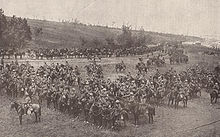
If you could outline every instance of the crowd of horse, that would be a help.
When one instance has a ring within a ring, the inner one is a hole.
[[[29,49],[24,51],[20,51],[15,49],[1,49],[0,52],[0,57],[5,58],[7,57],[8,59],[12,58],[16,59],[19,58],[21,59],[25,57],[25,58],[34,59],[48,59],[67,58],[74,58],[72,57],[78,58],[82,58],[93,59],[94,57],[103,58],[111,57],[116,56],[114,57],[128,56],[141,55],[154,52],[157,51],[162,50],[162,46],[150,47],[140,46],[142,47],[119,48],[114,49],[108,48],[75,48],[69,49],[71,48],[51,49],[46,48],[34,49]]]
[[[166,104],[177,109],[182,101],[183,107],[187,107],[187,102],[197,96],[201,94],[201,89],[204,88],[210,91],[211,103],[215,103],[217,101],[219,89],[219,75],[211,71],[209,71],[198,65],[190,67],[188,69],[178,73],[172,68],[164,73],[160,73],[158,69],[157,69],[155,74],[149,77],[146,76],[147,71],[140,72],[137,69],[137,74],[133,75],[128,72],[126,76],[119,76],[116,80],[104,79],[102,65],[95,62],[85,66],[88,76],[83,78],[77,65],[74,69],[67,61],[65,64],[53,63],[49,65],[46,63],[38,68],[34,68],[30,63],[19,64],[18,62],[13,62],[9,64],[3,64],[1,71],[1,79],[0,81],[1,95],[5,94],[14,99],[18,98],[19,96],[29,100],[22,103],[15,101],[11,104],[11,107],[16,109],[17,113],[19,114],[20,124],[22,124],[22,115],[34,113],[36,117],[36,121],[40,121],[41,111],[41,106],[46,102],[47,107],[77,117],[82,117],[87,122],[103,128],[111,128],[118,129],[133,119],[135,125],[139,124],[139,120],[143,114],[143,116],[148,117],[149,123],[153,123],[153,117],[156,113],[156,108],[162,104]],[[146,66],[142,59],[139,59],[139,65]],[[36,100],[37,104],[33,104],[34,100]],[[126,67],[126,66],[122,61],[122,64]]]

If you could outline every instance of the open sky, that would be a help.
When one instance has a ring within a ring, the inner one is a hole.
[[[4,10],[6,15],[14,15],[22,17],[34,18],[58,21],[63,19],[66,20],[73,20],[76,18],[83,23],[106,25],[117,27],[121,27],[122,24],[128,24],[133,26],[133,28],[140,28],[142,25],[145,30],[163,32],[179,34],[186,34],[190,35],[203,36],[210,35],[214,37],[220,37],[220,0],[0,0],[0,7]]]

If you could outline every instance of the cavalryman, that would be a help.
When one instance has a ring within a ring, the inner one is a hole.
[[[220,89],[218,83],[215,83],[215,85],[213,87],[214,90],[217,91],[218,94],[220,91],[219,92]]]

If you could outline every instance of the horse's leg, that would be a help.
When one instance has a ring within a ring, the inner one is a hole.
[[[153,115],[152,113],[151,115],[151,119],[152,121],[151,121],[153,125]]]
[[[37,118],[38,120],[37,112],[34,112],[35,116],[35,120],[36,124],[38,122]]]
[[[139,123],[139,116],[137,114],[137,119],[136,120],[137,124],[136,125],[140,124]]]
[[[38,119],[40,123],[41,120],[41,106],[38,111]]]
[[[128,126],[127,125],[126,123],[126,119],[125,116],[123,122],[124,120],[124,127]]]
[[[178,101],[175,101],[174,103],[174,107],[176,110],[177,102]]]
[[[136,118],[135,114],[133,114],[134,116],[134,125],[136,125]]]
[[[19,116],[20,125],[22,125],[22,115]]]
[[[178,109],[179,101],[176,101],[176,109]]]
[[[214,95],[212,98],[212,104],[214,104],[216,99],[216,97]]]
[[[107,118],[106,119],[106,128],[109,129],[111,127],[112,123],[111,119],[109,117]]]
[[[101,128],[103,125],[103,119],[101,115],[100,115],[99,119],[100,117],[100,124],[99,124]]]
[[[64,113],[68,113],[68,107],[66,103],[65,102],[64,109]]]
[[[61,103],[60,110],[62,113],[64,109],[63,107],[64,107],[63,104],[64,103]]]
[[[174,97],[171,101],[172,101],[171,104],[172,106],[174,102]]]
[[[115,118],[112,118],[108,121],[110,121],[108,127],[111,128],[114,126],[114,120],[113,119]]]
[[[63,103],[63,113],[66,113],[66,105],[67,104]]]
[[[178,110],[179,102],[181,101],[177,101],[177,106],[176,106]]]
[[[96,124],[99,128],[99,118],[100,117],[96,116]]]
[[[49,98],[47,96],[47,108],[49,108]]]
[[[55,110],[58,110],[58,103],[56,99],[55,102]]]
[[[96,122],[95,118],[94,113],[91,118],[92,123],[93,123],[95,126]]]
[[[41,115],[39,111],[38,117],[38,121],[41,122],[41,119],[40,117]]]
[[[95,125],[99,126],[98,117],[96,116],[95,115],[94,120]]]
[[[210,101],[212,105],[213,99],[213,98],[211,94],[210,95]]]
[[[17,99],[18,95],[18,90],[16,88],[16,92],[15,96]]]
[[[110,121],[108,121],[108,118],[105,118],[104,123],[105,121],[105,128],[108,129],[109,128],[108,124],[109,126]]]
[[[149,116],[149,123],[152,124],[153,122],[152,118],[153,116],[151,113]]]
[[[136,126],[137,124],[137,119],[138,119],[136,114],[134,114],[135,124]]]

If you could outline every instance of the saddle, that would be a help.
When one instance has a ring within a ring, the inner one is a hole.
[[[23,103],[24,107],[24,114],[30,115],[33,111],[33,107],[32,109],[31,104],[27,103]]]

